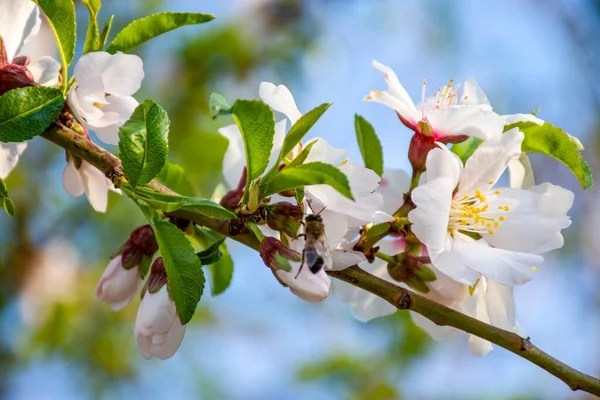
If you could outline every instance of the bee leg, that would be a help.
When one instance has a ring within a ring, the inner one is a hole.
[[[306,238],[306,234],[302,233],[304,234],[300,234],[295,237],[294,236],[294,240],[301,238],[307,239]]]
[[[302,258],[300,267],[298,272],[294,279],[298,279],[297,278],[302,270],[302,269],[304,265],[305,257],[305,253],[306,249],[303,249],[302,254]]]

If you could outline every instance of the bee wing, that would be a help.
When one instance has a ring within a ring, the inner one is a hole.
[[[324,236],[318,240],[307,241],[307,245],[304,252],[304,260],[305,264],[313,273],[317,273],[321,268],[329,269],[332,265],[332,255],[326,240]]]

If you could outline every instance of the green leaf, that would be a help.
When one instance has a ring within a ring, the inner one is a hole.
[[[559,161],[569,168],[579,181],[583,188],[587,189],[591,187],[593,183],[593,178],[591,169],[581,153],[579,145],[573,139],[573,138],[561,129],[547,122],[542,125],[539,125],[533,122],[519,122],[505,126],[505,132],[515,127],[524,133],[525,137],[522,146],[522,151],[526,153],[541,153],[552,157]]]
[[[293,159],[291,163],[287,165],[288,168],[292,168],[302,164],[307,158],[313,146],[317,143],[318,139],[313,141],[312,141],[306,145],[298,155]]]
[[[299,143],[314,125],[331,105],[331,103],[323,103],[302,116],[291,128],[286,136],[282,147],[280,153],[278,161],[281,161],[287,154],[293,150],[295,146]],[[279,166],[277,162],[277,167]]]
[[[119,32],[107,48],[107,52],[114,53],[118,51],[127,52],[144,43],[158,36],[183,26],[203,23],[213,20],[215,15],[209,14],[182,12],[162,12],[132,21],[123,30]]]
[[[129,119],[119,130],[119,149],[124,171],[128,180],[135,185],[148,183],[161,171],[167,160],[168,148],[168,134],[170,122],[166,112],[156,103],[149,99],[137,107]]]
[[[477,138],[473,137],[469,137],[469,138],[462,142],[453,144],[450,150],[457,155],[461,159],[464,164],[467,160],[481,144],[484,140]]]
[[[54,35],[57,45],[62,65],[63,81],[63,85],[66,85],[68,81],[67,76],[68,67],[74,56],[76,41],[76,22],[75,5],[73,0],[33,0],[43,12]]]
[[[268,165],[273,143],[275,125],[274,114],[270,107],[258,100],[236,100],[232,109],[233,118],[240,131],[244,142],[247,172],[246,194],[248,188],[252,181],[260,176],[264,171]]]
[[[236,215],[218,204],[206,199],[174,195],[156,192],[151,189],[142,186],[138,186],[132,189],[136,197],[144,201],[150,205],[165,212],[172,212],[178,210],[185,210],[199,213],[206,216],[221,219],[231,219],[236,217]]]
[[[175,303],[178,315],[182,324],[187,324],[193,316],[204,289],[205,280],[200,261],[185,234],[172,224],[157,217],[150,221],[155,233],[160,252],[163,258],[167,275],[167,286],[170,297]]]
[[[339,169],[329,164],[318,162],[313,162],[304,164],[291,168],[287,167],[280,171],[271,181],[261,188],[261,194],[263,197],[286,190],[317,184],[326,184],[331,186],[344,196],[352,200],[354,199],[350,188],[348,178]]]
[[[12,217],[14,216],[15,206],[12,200],[8,197],[4,197],[2,200],[2,205],[5,211],[8,215]]]
[[[101,49],[100,40],[99,26],[98,25],[97,16],[101,6],[101,0],[82,0],[88,10],[89,16],[89,23],[84,44],[83,54],[90,52],[96,51]]]
[[[355,125],[356,137],[365,166],[375,172],[381,177],[383,174],[384,169],[383,160],[383,150],[379,139],[372,125],[368,121],[358,114],[355,114]]]
[[[228,115],[232,113],[232,106],[222,94],[212,92],[210,96],[209,103],[209,107],[211,115],[213,119],[217,118],[220,115]]]
[[[111,15],[104,27],[101,33],[100,32],[99,43],[100,49],[103,49],[105,45],[109,35],[112,25],[114,19],[114,15]]]
[[[229,287],[233,277],[234,264],[231,256],[227,249],[226,244],[222,243],[219,248],[221,255],[220,259],[216,262],[210,265],[209,269],[211,276],[211,292],[214,297],[222,293]]]
[[[168,160],[165,165],[157,177],[157,180],[162,184],[181,195],[194,197],[194,190],[183,168],[179,165]]]
[[[42,133],[60,114],[64,105],[64,99],[61,91],[57,89],[39,86],[33,86],[10,90],[0,97],[0,142],[21,142],[32,138]]]
[[[222,254],[220,250],[219,251],[219,246],[224,242],[225,238],[222,238],[214,243],[206,249],[201,251],[197,253],[197,255],[203,265],[208,265],[212,264],[216,262],[221,258]]]

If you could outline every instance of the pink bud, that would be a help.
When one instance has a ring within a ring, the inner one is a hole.
[[[96,296],[98,300],[108,303],[115,312],[125,307],[138,292],[142,279],[138,267],[136,266],[127,270],[122,267],[122,257],[119,255],[110,262],[99,281],[96,287]]]
[[[167,287],[163,286],[159,291],[155,293],[147,292],[142,300],[138,311],[134,330],[134,334],[139,350],[146,359],[156,358],[165,359],[171,358],[178,350],[183,340],[185,334],[186,326],[181,324],[180,320],[177,314],[175,305],[168,295]]]

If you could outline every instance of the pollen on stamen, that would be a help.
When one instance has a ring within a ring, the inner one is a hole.
[[[488,181],[489,186],[490,185],[493,185],[495,183],[493,182],[495,181],[492,180]]]
[[[501,190],[498,189],[494,191],[494,195],[495,194],[497,195],[501,193]]]
[[[494,230],[490,229],[489,231],[488,229],[488,234],[490,234],[490,235],[494,234]]]
[[[506,216],[503,215],[499,216],[499,220],[502,221],[506,220],[505,219],[505,217]]]
[[[531,267],[534,272],[538,272],[539,270],[537,267],[533,266]]]
[[[98,102],[94,102],[93,105],[98,108],[102,108],[103,105],[102,104]]]

